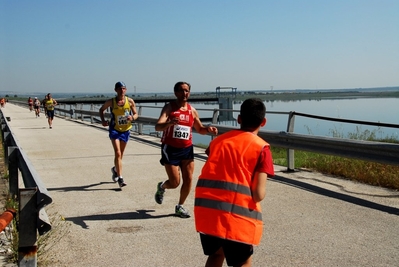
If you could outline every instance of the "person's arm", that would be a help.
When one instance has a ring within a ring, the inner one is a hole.
[[[259,202],[265,198],[266,192],[266,181],[268,177],[274,177],[274,168],[272,156],[270,146],[264,146],[260,154],[253,178],[251,186],[252,195],[254,202]]]
[[[171,120],[169,119],[169,115],[171,112],[171,106],[170,104],[166,104],[163,108],[161,112],[160,116],[155,126],[155,130],[158,131],[163,131],[170,127],[171,126],[178,124],[179,120],[178,118],[174,118]]]
[[[103,126],[108,126],[108,120],[107,122],[104,118],[104,114],[108,107],[110,107],[112,103],[112,99],[108,100],[102,105],[102,106],[99,110],[99,115]]]
[[[191,107],[194,119],[194,123],[193,126],[197,133],[204,135],[208,133],[213,133],[211,134],[217,135],[218,133],[218,131],[216,127],[210,126],[204,126],[200,120],[197,110],[193,107]]]
[[[58,103],[54,98],[53,100],[53,106],[59,105],[58,104]]]
[[[251,187],[252,195],[254,202],[259,202],[263,200],[266,194],[266,188],[267,174],[263,172],[256,172],[254,175],[253,182]]]
[[[138,116],[139,116],[137,112],[136,105],[133,99],[131,98],[127,99],[129,100],[129,102],[131,110],[131,121],[133,121],[137,120]]]

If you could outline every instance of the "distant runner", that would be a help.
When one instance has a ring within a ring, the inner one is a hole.
[[[52,129],[52,124],[54,116],[54,107],[58,104],[56,100],[52,98],[51,94],[49,93],[48,92],[46,99],[44,103],[46,108],[47,114],[48,124],[50,129]]]
[[[33,105],[34,103],[34,107],[36,118],[39,117],[40,117],[40,104],[41,104],[37,97],[35,97],[34,101]]]

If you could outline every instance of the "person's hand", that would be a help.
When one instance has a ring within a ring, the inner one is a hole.
[[[218,133],[218,129],[216,127],[210,126],[208,127],[207,128],[208,133],[213,133],[211,134],[217,135]]]
[[[102,126],[105,126],[103,127],[108,126],[109,126],[109,125],[108,121],[103,120],[102,122]]]
[[[175,125],[179,123],[179,119],[175,117],[176,118],[172,118],[168,123],[172,125]]]

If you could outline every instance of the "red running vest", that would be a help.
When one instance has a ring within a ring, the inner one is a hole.
[[[178,106],[175,102],[171,102],[172,111],[169,115],[169,119],[178,118],[179,122],[178,124],[170,127],[163,131],[161,142],[170,146],[178,148],[183,148],[188,147],[192,145],[192,127],[194,123],[194,120],[191,107],[188,103],[187,106],[187,110],[183,111]]]

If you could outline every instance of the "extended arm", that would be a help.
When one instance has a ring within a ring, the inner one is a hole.
[[[198,113],[196,109],[192,107],[192,110],[194,118],[194,122],[193,126],[195,129],[197,133],[204,135],[208,133],[213,133],[211,134],[217,135],[218,133],[218,131],[216,127],[210,126],[204,126],[200,120]]]

